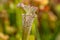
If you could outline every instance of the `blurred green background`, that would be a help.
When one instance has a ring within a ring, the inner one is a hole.
[[[41,11],[37,13],[37,17],[35,18],[33,24],[32,22],[32,27],[29,38],[28,40],[60,40],[60,4],[58,3],[55,4],[54,1],[54,0],[53,1],[53,2],[48,1],[50,2],[50,5],[48,5],[50,9],[51,10],[45,11],[49,8],[47,6],[45,10],[44,8],[44,11]],[[22,20],[23,22],[22,18],[22,14],[26,13],[20,8],[17,8],[17,4],[22,2],[22,0],[0,0],[0,40],[21,40],[25,38],[22,38],[23,34],[23,29]],[[37,5],[38,2],[35,3],[37,4],[34,4],[34,2],[32,3],[35,5]],[[46,1],[48,0],[44,0]],[[43,7],[42,6],[42,8],[43,8]],[[27,32],[27,31],[26,30],[26,32]]]

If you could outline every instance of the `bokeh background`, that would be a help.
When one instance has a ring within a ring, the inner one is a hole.
[[[27,39],[30,40],[60,40],[60,4],[59,0],[58,1],[56,0],[52,0],[48,2],[48,0],[42,0],[44,1],[38,0],[31,0],[32,3],[30,3],[34,6],[37,6],[38,8],[37,13],[36,11],[37,16],[34,20],[33,24],[32,22],[32,27],[29,38]],[[23,36],[24,35],[23,31],[22,27],[23,29],[22,20],[23,22],[22,18],[22,14],[24,14],[25,13],[23,9],[17,7],[18,4],[22,2],[22,0],[0,0],[0,40],[20,40],[24,39]],[[25,4],[29,5],[27,4],[29,4],[28,0],[24,0]],[[39,7],[39,5],[40,5],[40,6]],[[27,32],[27,31],[26,30],[26,32]],[[25,38],[25,40],[26,40],[26,39]]]

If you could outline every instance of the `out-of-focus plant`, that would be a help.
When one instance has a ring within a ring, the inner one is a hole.
[[[59,17],[60,13],[59,10],[60,12],[59,4],[60,6],[60,1],[58,0],[50,0],[50,6],[51,10],[56,17],[57,17],[56,23],[55,27],[56,25],[54,34],[51,40],[55,40],[57,35],[58,35],[59,31],[59,28],[60,24],[59,26],[60,20],[60,15]]]

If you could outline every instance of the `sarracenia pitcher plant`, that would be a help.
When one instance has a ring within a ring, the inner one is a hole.
[[[37,9],[37,7],[34,7],[29,5],[25,5],[22,3],[18,4],[18,7],[20,7],[27,13],[23,14],[22,13],[22,17],[23,29],[23,35],[22,33],[23,37],[22,35],[22,40],[29,40],[29,37],[32,25],[33,22],[35,17],[36,17],[36,14],[35,13]]]

